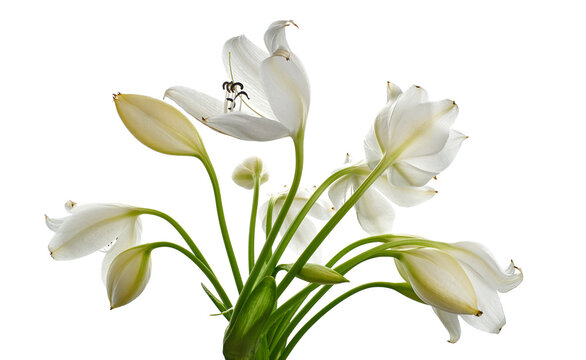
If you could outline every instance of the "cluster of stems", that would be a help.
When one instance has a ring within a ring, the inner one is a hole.
[[[225,248],[238,294],[237,301],[233,303],[212,268],[187,232],[169,215],[152,209],[141,209],[142,213],[158,216],[169,222],[176,229],[186,242],[190,250],[173,243],[163,242],[151,244],[155,247],[168,247],[178,250],[195,263],[211,283],[217,294],[217,298],[203,283],[204,290],[219,311],[228,321],[237,317],[246,301],[259,282],[267,276],[273,276],[279,271],[278,262],[302,221],[322,194],[337,180],[355,170],[350,166],[333,173],[315,190],[287,229],[275,247],[277,237],[300,185],[303,167],[303,133],[295,139],[295,170],[290,189],[276,218],[272,219],[274,199],[268,203],[266,227],[266,236],[261,252],[255,257],[255,236],[260,180],[255,178],[254,185],[248,244],[248,277],[244,283],[229,235],[224,214],[220,188],[214,168],[207,154],[199,157],[208,173],[213,189],[219,224]],[[407,283],[373,282],[358,286],[346,292],[326,305],[294,332],[304,318],[333,285],[309,284],[271,312],[261,335],[268,345],[269,359],[286,359],[300,339],[320,318],[342,301],[363,290],[376,287],[393,289],[414,300],[421,301]],[[333,229],[364,193],[383,173],[394,161],[393,156],[385,156],[363,182],[327,222],[277,284],[276,293],[278,299]],[[406,236],[396,236],[388,234],[358,240],[338,252],[325,266],[343,275],[359,264],[370,259],[383,256],[394,257],[393,247],[407,243],[412,244],[426,241]],[[381,244],[361,253],[338,265],[339,261],[350,252],[362,246],[377,243]],[[311,298],[308,297],[317,290]]]

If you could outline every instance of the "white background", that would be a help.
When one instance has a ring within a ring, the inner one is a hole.
[[[277,19],[294,19],[301,27],[288,32],[291,47],[304,62],[312,84],[312,103],[307,128],[304,186],[316,185],[343,162],[346,152],[362,157],[362,138],[385,100],[385,81],[389,80],[404,88],[416,83],[428,90],[432,99],[453,98],[461,108],[455,127],[469,136],[455,162],[431,184],[440,191],[434,199],[415,208],[397,208],[396,232],[416,234],[440,241],[478,241],[488,246],[504,266],[511,258],[524,270],[525,280],[517,289],[501,296],[508,322],[500,335],[485,334],[463,323],[460,343],[447,344],[448,334],[430,309],[387,290],[371,290],[353,297],[323,318],[294,349],[291,359],[521,358],[577,355],[583,351],[584,223],[584,81],[584,11],[577,2],[473,2],[363,1],[355,2],[279,2],[227,1],[209,2],[37,1],[3,2],[0,6],[0,218],[1,223],[0,280],[0,357],[4,359],[119,359],[133,357],[147,359],[220,359],[224,319],[208,316],[215,311],[198,285],[205,279],[188,260],[168,249],[155,252],[152,278],[145,292],[134,303],[111,312],[100,276],[100,253],[70,262],[53,262],[46,247],[52,233],[45,227],[43,215],[64,216],[63,202],[114,202],[154,208],[170,213],[192,234],[233,296],[234,292],[218,228],[209,181],[203,167],[194,159],[161,155],[137,142],[118,119],[110,94],[117,91],[161,97],[167,86],[184,85],[219,96],[225,76],[220,54],[224,40],[243,33],[260,46],[266,25]],[[232,168],[245,156],[260,155],[266,162],[273,178],[263,188],[262,199],[291,181],[293,156],[291,142],[245,143],[213,132],[196,124],[213,160],[221,182],[230,231],[244,272],[250,193],[235,186],[230,179]],[[393,264],[385,259],[361,266],[347,275],[353,283],[397,280]],[[364,236],[351,212],[325,242],[326,254]],[[145,217],[143,241],[182,241],[172,228],[157,218]]]

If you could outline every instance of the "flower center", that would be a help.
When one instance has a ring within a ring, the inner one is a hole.
[[[226,113],[241,110],[243,101],[242,97],[244,96],[248,99],[250,99],[247,93],[243,91],[244,87],[242,83],[238,82],[230,81],[225,81],[222,85],[222,87],[225,91],[224,113]]]

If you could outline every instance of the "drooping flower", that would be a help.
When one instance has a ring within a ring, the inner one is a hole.
[[[498,265],[491,254],[479,244],[470,242],[462,242],[454,244],[430,243],[430,247],[423,247],[417,246],[398,249],[400,254],[396,261],[397,267],[404,279],[410,283],[416,293],[422,300],[430,305],[450,334],[450,342],[455,343],[460,337],[459,316],[471,325],[483,331],[494,333],[499,333],[506,321],[498,293],[510,291],[522,282],[523,274],[520,269],[515,266],[513,262],[503,271]],[[474,312],[475,308],[482,313]]]
[[[304,132],[310,101],[310,93],[308,79],[301,63],[291,50],[286,40],[285,29],[291,25],[298,26],[292,21],[276,21],[270,25],[265,34],[265,42],[268,53],[252,43],[243,35],[232,38],[225,43],[223,50],[223,60],[229,79],[221,84],[224,94],[223,101],[192,89],[180,86],[171,87],[165,92],[165,96],[171,99],[193,117],[214,130],[243,140],[262,141],[269,141],[289,136],[296,140],[297,135]]]
[[[66,203],[66,208],[72,214],[63,218],[46,218],[47,227],[56,233],[51,240],[48,247],[52,257],[56,260],[69,260],[85,256],[102,249],[107,252],[102,265],[102,276],[104,280],[109,266],[113,259],[121,252],[139,243],[141,231],[140,213],[137,208],[125,205],[109,204],[92,204],[78,205],[70,201]]]
[[[108,269],[106,283],[107,291],[111,309],[113,309],[128,304],[139,296],[145,288],[150,278],[151,270],[151,256],[152,246],[146,245],[136,246],[125,250],[116,256],[111,263]]]
[[[387,102],[378,115],[373,126],[366,137],[364,144],[367,164],[373,169],[382,158],[390,158],[394,161],[387,171],[387,177],[394,186],[424,186],[431,179],[450,165],[454,159],[462,142],[468,137],[450,128],[458,115],[458,106],[451,100],[445,100],[434,102],[428,101],[427,91],[418,86],[413,86],[404,93],[395,84],[387,83]]]
[[[256,157],[249,157],[241,162],[234,170],[232,176],[233,181],[238,185],[246,189],[252,189],[254,186],[256,180],[258,180],[260,185],[264,184],[269,179],[269,175],[260,158]]]
[[[289,245],[297,253],[302,253],[317,233],[317,229],[311,218],[322,220],[329,220],[335,212],[333,205],[329,201],[319,198],[312,207],[297,229]],[[287,230],[312,194],[308,189],[300,189],[296,194],[290,208],[285,217],[283,224],[280,229],[281,236]],[[281,210],[289,190],[286,189],[275,195],[268,201],[263,204],[261,208],[263,230],[266,230],[267,219],[269,204],[272,200],[274,203],[271,218],[273,223]],[[320,256],[315,255],[314,261]]]
[[[392,203],[402,206],[414,206],[433,197],[437,192],[429,187],[396,186],[389,182],[387,176],[383,175],[375,181],[354,205],[358,221],[362,228],[371,235],[377,235],[391,232],[395,215]],[[367,177],[371,170],[364,161],[352,162],[347,154],[346,166],[354,168],[352,172],[335,181],[330,188],[328,192],[329,197],[336,208],[340,207],[347,199],[362,183]]]

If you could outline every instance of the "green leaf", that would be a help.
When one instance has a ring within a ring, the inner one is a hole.
[[[346,282],[350,282],[340,274],[334,270],[325,266],[310,263],[306,263],[295,277],[311,283],[325,285],[332,285]],[[293,264],[282,264],[284,265],[279,265],[278,269],[283,269],[288,271],[292,268]]]
[[[264,334],[264,329],[270,315],[274,308],[276,301],[276,283],[273,277],[267,276],[260,282],[252,292],[236,316],[231,321],[224,337],[223,353],[227,360],[243,360],[254,359]]]

